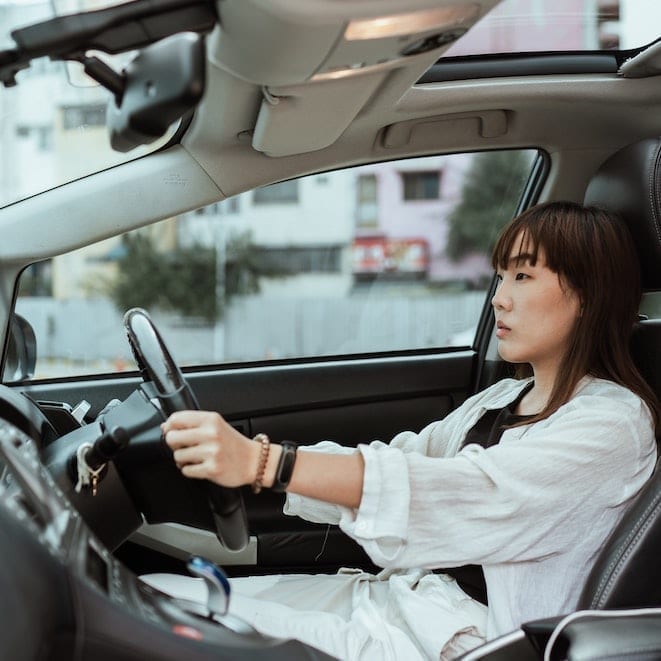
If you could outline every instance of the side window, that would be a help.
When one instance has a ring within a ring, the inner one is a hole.
[[[537,152],[520,150],[428,157],[368,165],[316,175],[255,190],[33,266],[22,273],[16,310],[34,326],[37,346],[37,378],[116,371],[134,368],[122,331],[122,314],[127,308],[140,305],[151,312],[180,364],[195,365],[345,355],[471,345],[492,272],[488,255],[500,227],[512,217]]]
[[[640,314],[651,319],[661,319],[661,292],[655,291],[651,292],[644,292],[642,298],[640,308]]]

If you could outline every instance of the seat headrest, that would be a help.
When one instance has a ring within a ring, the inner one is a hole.
[[[617,213],[628,226],[635,242],[641,263],[642,285],[644,291],[661,290],[661,137],[644,140],[624,148],[613,155],[604,162],[592,179],[587,188],[584,203],[588,205],[595,205]]]

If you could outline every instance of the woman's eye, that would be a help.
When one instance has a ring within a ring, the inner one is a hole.
[[[523,273],[517,273],[515,279],[517,280],[521,280],[525,279],[529,277],[527,274]]]

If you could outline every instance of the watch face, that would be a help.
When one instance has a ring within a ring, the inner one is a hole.
[[[291,479],[295,463],[296,457],[297,447],[294,443],[285,441],[281,443],[282,451],[277,468],[274,483],[272,488],[274,491],[281,492],[285,491]]]

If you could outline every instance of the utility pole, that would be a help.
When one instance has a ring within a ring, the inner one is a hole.
[[[215,320],[213,341],[214,347],[213,356],[216,363],[224,362],[225,358],[225,325],[224,318],[226,298],[226,280],[225,276],[226,258],[226,230],[224,226],[224,221],[222,217],[215,218],[214,234],[216,259],[215,266],[215,296],[217,311],[217,315]]]

